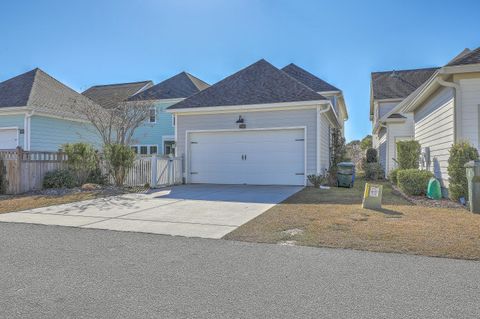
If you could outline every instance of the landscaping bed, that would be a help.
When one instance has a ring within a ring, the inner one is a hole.
[[[225,239],[255,242],[322,247],[344,248],[383,252],[405,253],[441,257],[480,260],[480,215],[473,214],[460,207],[451,208],[418,206],[406,199],[393,188],[389,182],[380,182],[384,185],[383,200],[383,209],[379,211],[362,209],[361,205],[365,181],[358,179],[353,189],[343,188],[320,189],[308,187],[249,222],[225,236]]]

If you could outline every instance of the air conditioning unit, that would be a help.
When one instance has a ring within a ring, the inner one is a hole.
[[[420,162],[421,166],[422,169],[429,170],[430,168],[431,161],[430,158],[430,148],[428,147],[422,147],[421,150]]]

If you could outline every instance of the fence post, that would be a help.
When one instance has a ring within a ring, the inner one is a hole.
[[[151,182],[150,184],[152,188],[156,188],[157,184],[157,158],[154,154],[151,158]]]
[[[14,193],[17,194],[22,192],[21,188],[22,178],[22,166],[23,154],[23,150],[21,147],[17,147],[16,150],[16,170],[17,170],[16,174],[14,190]]]

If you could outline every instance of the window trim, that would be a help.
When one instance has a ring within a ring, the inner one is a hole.
[[[148,123],[151,124],[156,124],[157,122],[157,111],[156,107],[151,107],[149,110],[149,114]],[[154,112],[154,118],[155,120],[153,122],[151,121],[152,117],[150,112],[153,110]]]

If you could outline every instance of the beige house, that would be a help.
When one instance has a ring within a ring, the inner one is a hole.
[[[396,160],[396,142],[403,140],[409,140],[414,138],[414,122],[413,113],[409,112],[403,112],[396,110],[396,107],[434,74],[437,68],[425,68],[427,69],[404,70],[394,70],[379,72],[372,72],[371,78],[370,120],[372,121],[372,138],[373,146],[378,152],[379,160],[385,170],[385,173],[388,177],[388,172],[397,167]]]
[[[432,171],[440,180],[445,192],[448,188],[449,178],[447,171],[450,147],[455,143],[465,141],[480,150],[480,47],[474,50],[466,49],[446,65],[436,70],[429,79],[392,110],[389,114],[399,112],[413,114],[414,128],[414,138],[422,145],[422,168]]]

